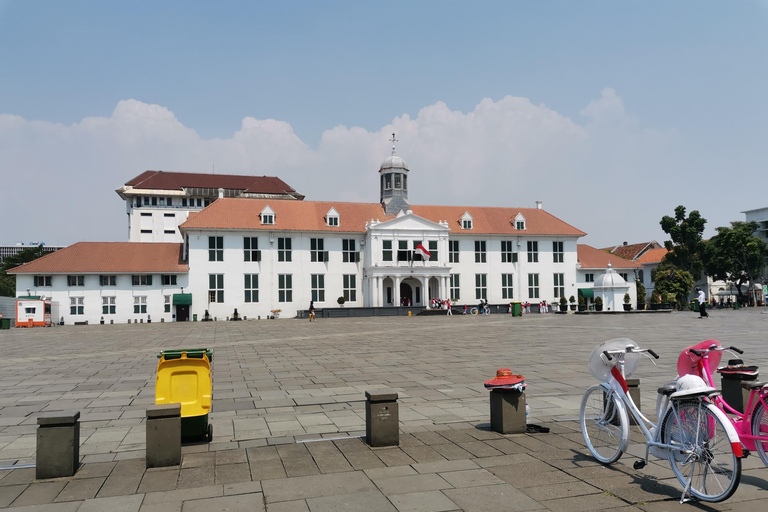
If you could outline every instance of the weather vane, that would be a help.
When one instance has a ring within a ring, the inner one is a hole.
[[[388,140],[391,141],[393,145],[392,150],[392,155],[395,155],[395,143],[399,141],[399,140],[395,138],[395,133],[393,133],[391,139]]]

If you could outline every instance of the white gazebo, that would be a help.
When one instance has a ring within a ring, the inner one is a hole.
[[[626,293],[630,293],[630,297],[635,294],[630,291],[630,286],[624,278],[612,269],[612,265],[608,263],[606,272],[595,277],[593,289],[595,297],[601,297],[603,301],[603,311],[614,311],[623,309],[623,298]],[[630,303],[636,303],[636,297],[630,301]]]

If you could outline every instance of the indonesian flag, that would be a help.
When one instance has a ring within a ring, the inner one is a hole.
[[[421,256],[422,260],[426,260],[430,258],[431,254],[422,244],[418,244],[415,249],[415,253]]]

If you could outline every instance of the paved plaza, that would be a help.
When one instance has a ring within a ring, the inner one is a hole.
[[[34,464],[37,415],[47,411],[80,410],[82,466],[74,478],[34,481],[34,468],[0,469],[0,507],[33,511],[270,511],[511,511],[545,510],[571,512],[595,510],[652,511],[689,509],[763,511],[768,495],[768,471],[755,454],[745,460],[741,484],[733,498],[721,504],[677,504],[682,490],[666,462],[657,460],[637,472],[631,463],[644,453],[644,444],[632,443],[628,454],[610,468],[597,464],[586,451],[576,419],[581,395],[594,382],[587,369],[588,354],[600,341],[627,336],[662,356],[656,366],[644,360],[635,375],[641,379],[643,411],[653,412],[656,388],[676,375],[676,359],[683,347],[712,337],[745,350],[744,359],[768,370],[767,315],[762,309],[714,310],[709,319],[699,320],[695,313],[586,315],[466,316],[394,317],[306,320],[289,319],[230,322],[71,326],[0,331],[0,466]],[[167,349],[213,347],[213,443],[184,446],[181,466],[146,470],[144,456],[146,406],[153,404],[158,351]],[[551,428],[550,433],[502,435],[489,431],[489,398],[482,382],[493,377],[499,367],[526,375],[530,422]],[[365,434],[365,391],[389,387],[399,393],[400,447],[370,449],[360,437]]]

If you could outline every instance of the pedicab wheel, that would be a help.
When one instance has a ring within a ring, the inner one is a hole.
[[[213,428],[212,424],[209,423],[208,425],[207,432],[207,439],[209,443],[212,442],[213,438]]]

